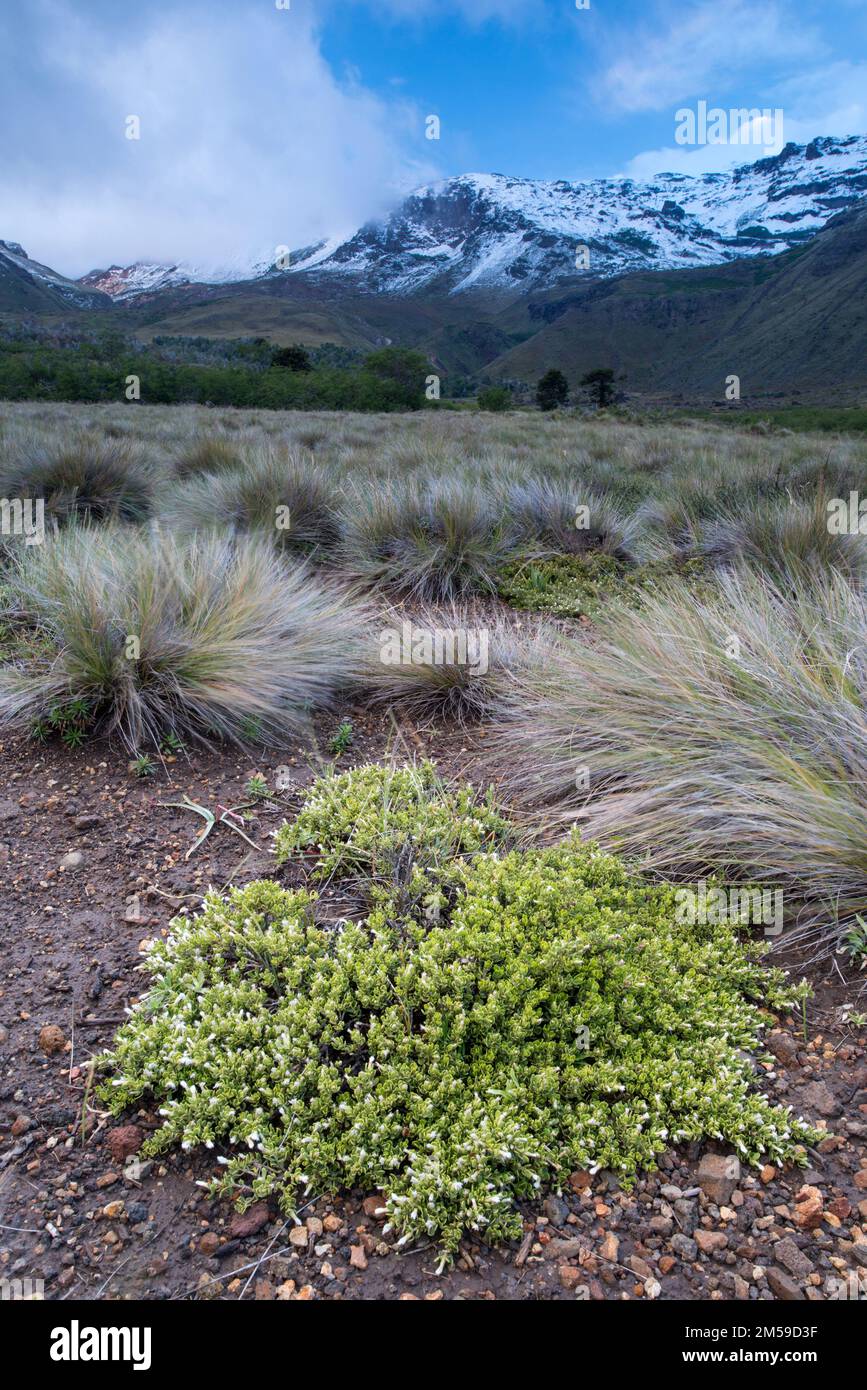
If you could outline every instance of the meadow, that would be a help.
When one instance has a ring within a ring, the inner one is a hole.
[[[223,1195],[276,1195],[289,1211],[300,1188],[378,1187],[401,1240],[435,1238],[448,1261],[468,1228],[499,1241],[521,1236],[514,1203],[544,1190],[562,1164],[636,1174],[673,1142],[717,1136],[747,1160],[803,1161],[818,1132],[757,1095],[751,1063],[763,1026],[755,1005],[792,1010],[804,996],[757,955],[798,942],[820,969],[839,956],[852,982],[867,959],[867,535],[828,524],[836,500],[867,494],[867,442],[863,437],[606,414],[444,412],[376,415],[22,403],[5,407],[0,420],[0,499],[6,499],[0,580],[0,732],[4,738],[128,764],[131,778],[156,776],[166,746],[189,758],[301,741],[322,712],[348,706],[395,716],[434,737],[467,736],[460,778],[443,780],[429,762],[398,766],[335,755],[276,833],[274,877],[236,884],[176,923],[147,959],[153,985],[104,1057],[103,1104],[117,1113],[149,1096],[162,1100],[165,1123],[147,1150],[242,1145],[219,1179]],[[748,920],[677,918],[674,895],[700,883],[781,893],[781,932],[763,934]],[[315,884],[344,885],[351,907],[337,932],[319,917]],[[14,533],[14,502],[43,503],[44,539]],[[609,1100],[618,1088],[653,1115],[638,1124]],[[305,886],[281,883],[282,866],[305,863]],[[586,1065],[573,1054],[576,1029],[594,1038]],[[630,997],[642,977],[647,1018]],[[251,797],[275,795],[263,778]]]

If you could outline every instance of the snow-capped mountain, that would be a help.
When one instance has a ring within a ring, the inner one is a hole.
[[[326,255],[318,247],[310,258],[293,259],[292,272],[349,277],[378,292],[411,293],[436,282],[453,293],[479,288],[539,289],[583,271],[605,277],[636,269],[671,269],[720,263],[740,257],[781,251],[819,231],[831,217],[867,194],[867,137],[818,139],[807,146],[788,145],[779,155],[728,171],[695,177],[664,173],[651,182],[616,180],[539,182],[496,175],[465,174],[415,191],[384,223],[368,225]]]
[[[32,285],[76,308],[91,308],[99,297],[89,292],[82,282],[66,278],[43,264],[30,258],[24,248],[17,242],[0,240],[0,279],[14,278],[22,286]]]
[[[820,137],[806,146],[787,145],[780,154],[723,172],[694,176],[667,173],[645,183],[628,179],[542,182],[493,174],[465,174],[412,192],[385,220],[284,255],[285,247],[238,254],[230,264],[218,267],[144,262],[94,271],[75,283],[30,260],[16,243],[0,242],[0,272],[4,257],[71,303],[81,294],[104,302],[132,302],[185,286],[206,286],[301,277],[308,284],[350,293],[406,295],[426,290],[456,295],[473,289],[533,293],[582,274],[603,278],[635,270],[669,270],[717,264],[743,257],[777,253],[813,236],[835,215],[867,195],[867,136]]]

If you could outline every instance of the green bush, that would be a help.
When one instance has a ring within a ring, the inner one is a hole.
[[[392,767],[373,765],[318,779],[309,793],[303,810],[293,823],[284,823],[274,836],[277,864],[282,865],[296,852],[314,849],[319,857],[314,876],[323,880],[333,875],[363,874],[374,882],[391,882],[396,871],[406,878],[412,870],[447,870],[456,856],[477,853],[506,840],[510,828],[489,799],[480,804],[470,786],[447,791],[430,762],[416,766]]]
[[[158,1103],[163,1126],[144,1146],[149,1155],[179,1144],[229,1150],[215,1191],[249,1200],[277,1193],[285,1211],[312,1193],[377,1188],[400,1241],[435,1238],[452,1253],[467,1228],[491,1240],[520,1236],[522,1222],[515,1203],[559,1182],[576,1167],[617,1169],[629,1179],[671,1145],[711,1137],[731,1144],[745,1160],[804,1158],[798,1145],[816,1140],[816,1132],[754,1090],[754,1059],[764,1021],[761,1005],[790,1006],[797,994],[742,947],[728,925],[676,926],[674,889],[642,883],[612,857],[573,841],[553,850],[478,855],[456,867],[457,894],[447,921],[400,913],[386,896],[364,921],[324,929],[314,922],[315,899],[266,881],[208,897],[199,915],[179,918],[146,957],[153,984],[118,1035],[100,1094],[116,1113],[149,1097]],[[382,769],[364,769],[332,783],[326,812],[319,788],[302,814],[299,842],[322,838],[323,866],[341,864],[359,816],[367,849],[355,862],[376,862],[396,831],[427,839],[434,809],[418,796],[417,775],[388,774],[390,809],[383,815]],[[444,800],[431,833],[437,842],[454,814]],[[483,822],[470,835],[476,843],[488,836]]]
[[[479,391],[477,401],[479,410],[487,412],[501,413],[511,409],[513,402],[512,392],[508,388],[500,386],[490,386]]]

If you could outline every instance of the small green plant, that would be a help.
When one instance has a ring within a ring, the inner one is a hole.
[[[175,757],[183,754],[186,750],[186,745],[173,730],[162,737],[160,743],[160,750],[163,756],[170,757]]]
[[[242,817],[241,812],[242,808],[237,807],[231,808],[218,805],[215,810],[194,802],[184,794],[182,802],[162,803],[167,806],[191,811],[201,817],[205,823],[204,827],[185,854],[185,859],[189,859],[194,852],[203,844],[217,824],[224,824],[227,828],[240,836],[254,849],[259,848],[241,827]]]
[[[59,737],[66,746],[75,749],[81,747],[92,731],[93,717],[90,703],[83,699],[77,698],[66,702],[52,705],[44,718],[34,721],[30,728],[30,737],[40,742],[45,742],[53,736]]]
[[[130,770],[135,777],[142,779],[152,777],[156,772],[156,765],[152,759],[146,754],[139,754],[130,764]]]
[[[329,746],[329,751],[336,756],[342,756],[353,743],[353,727],[349,721],[343,721],[330,741]]]
[[[250,800],[257,802],[269,799],[273,796],[269,788],[266,780],[263,775],[259,773],[255,773],[249,779],[245,787],[245,793]]]
[[[288,1213],[313,1192],[376,1189],[400,1242],[438,1240],[447,1259],[468,1230],[491,1241],[521,1236],[520,1200],[535,1197],[575,1168],[618,1170],[628,1185],[668,1147],[712,1138],[730,1145],[744,1160],[807,1161],[802,1146],[817,1142],[820,1133],[755,1090],[755,1058],[769,1009],[791,1009],[805,993],[759,961],[760,947],[744,946],[728,924],[681,924],[673,886],[643,881],[619,860],[575,839],[553,849],[486,853],[494,812],[433,787],[430,773],[366,767],[314,787],[290,840],[321,845],[321,868],[346,862],[352,824],[361,830],[353,862],[375,866],[405,841],[406,824],[430,852],[451,824],[456,849],[477,846],[479,853],[452,864],[450,890],[433,915],[419,902],[402,909],[394,886],[382,891],[365,919],[320,927],[315,897],[265,880],[208,897],[196,917],[179,917],[146,956],[152,983],[100,1065],[108,1075],[99,1094],[116,1114],[148,1097],[158,1105],[163,1127],[147,1140],[143,1151],[153,1156],[175,1145],[223,1150],[212,1190],[247,1202],[276,1195]],[[429,853],[419,872],[430,877],[436,859]]]
[[[255,717],[245,716],[241,721],[239,729],[241,739],[245,742],[258,742],[262,740],[263,734],[263,727],[261,719]]]
[[[853,965],[860,969],[867,967],[867,923],[861,915],[857,914],[854,924],[845,937],[842,949],[846,951]]]

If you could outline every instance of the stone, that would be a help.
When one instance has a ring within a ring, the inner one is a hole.
[[[218,1249],[220,1244],[219,1236],[214,1232],[206,1232],[201,1238],[199,1244],[199,1248],[202,1254],[208,1257],[212,1257]]]
[[[295,1248],[300,1249],[307,1249],[308,1243],[308,1232],[305,1226],[294,1226],[289,1234],[289,1244]]]
[[[64,870],[74,870],[80,868],[84,862],[84,854],[80,851],[76,850],[69,852],[62,857],[59,867]]]
[[[229,1239],[244,1239],[256,1234],[262,1230],[268,1223],[271,1218],[267,1202],[258,1202],[242,1213],[237,1213],[233,1216],[229,1230]]]
[[[105,1143],[115,1162],[121,1164],[137,1152],[143,1141],[143,1132],[137,1125],[127,1125],[114,1128],[108,1132]]]
[[[784,1067],[798,1066],[798,1046],[790,1034],[782,1032],[769,1035],[765,1040],[767,1048]]]
[[[561,1287],[569,1291],[574,1291],[583,1280],[583,1271],[576,1267],[569,1265],[560,1265],[558,1269],[558,1276]]]
[[[801,1290],[784,1271],[776,1267],[772,1267],[767,1272],[768,1283],[775,1296],[784,1301],[804,1301],[805,1296]]]
[[[66,1039],[61,1029],[56,1025],[45,1025],[40,1030],[38,1038],[38,1044],[42,1052],[47,1056],[51,1056],[63,1051],[66,1046]]]
[[[653,1278],[653,1271],[649,1264],[638,1255],[632,1254],[629,1258],[628,1262],[630,1269],[644,1281]]]
[[[367,1257],[363,1248],[361,1245],[352,1245],[350,1248],[350,1265],[354,1268],[363,1271],[367,1269],[368,1265]]]
[[[703,1253],[709,1254],[727,1247],[728,1238],[724,1233],[704,1230],[699,1228],[694,1233],[695,1242]]]
[[[774,1248],[774,1255],[779,1264],[783,1265],[788,1272],[802,1283],[814,1269],[814,1264],[792,1239],[787,1237],[777,1242]]]
[[[867,1268],[867,1243],[863,1242],[858,1242],[853,1245],[851,1252],[852,1258],[861,1266]]]
[[[708,1199],[719,1206],[728,1204],[741,1176],[741,1165],[737,1156],[708,1153],[702,1157],[697,1172],[698,1184]]]
[[[823,1200],[821,1192],[816,1187],[804,1185],[795,1196],[795,1210],[794,1219],[797,1225],[804,1229],[814,1229],[821,1224],[823,1217]]]
[[[801,1105],[804,1111],[812,1112],[824,1118],[828,1118],[839,1113],[841,1107],[839,1102],[824,1082],[820,1081],[813,1081],[801,1091]]]
[[[570,1213],[567,1203],[560,1197],[552,1194],[545,1200],[543,1209],[546,1215],[555,1226],[561,1226],[565,1224]]]
[[[618,1257],[619,1247],[619,1241],[617,1236],[612,1232],[608,1232],[605,1237],[600,1248],[600,1255],[604,1260],[611,1261],[616,1261]]]
[[[691,1262],[697,1258],[698,1252],[698,1246],[695,1240],[685,1235],[678,1233],[671,1238],[671,1247],[684,1261]]]

